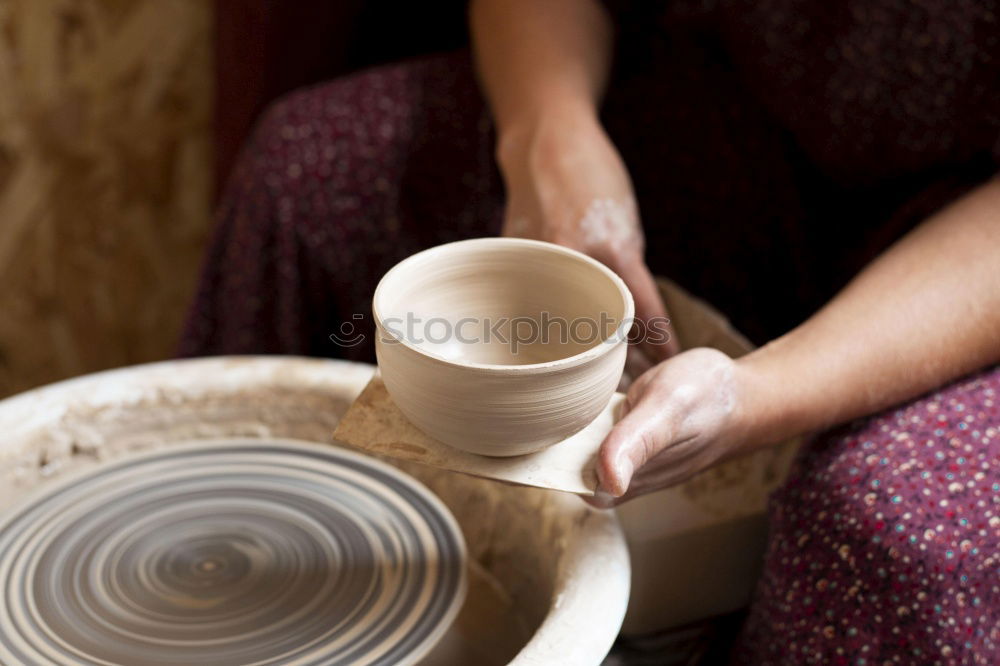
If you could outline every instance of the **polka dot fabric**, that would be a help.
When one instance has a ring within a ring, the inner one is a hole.
[[[735,660],[747,664],[1000,664],[1000,369],[994,368],[899,408],[819,437],[807,445],[787,485],[771,499],[771,539],[764,572]]]
[[[217,224],[180,348],[181,356],[254,353],[292,353],[373,361],[374,355],[371,298],[378,280],[392,265],[427,247],[467,238],[499,234],[503,192],[493,156],[493,132],[466,53],[380,67],[286,95],[268,108],[242,152],[217,212]],[[337,344],[330,336],[335,335],[358,344]]]

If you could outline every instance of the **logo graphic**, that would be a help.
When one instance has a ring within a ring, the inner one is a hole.
[[[362,343],[367,337],[358,330],[354,323],[350,321],[344,321],[339,328],[339,333],[336,332],[329,335],[329,339],[335,344],[339,346],[349,348],[354,347]],[[359,321],[364,319],[364,315],[360,314],[354,314],[351,318],[355,321]]]
[[[542,311],[537,317],[463,318],[456,321],[441,317],[422,318],[409,313],[404,317],[387,318],[380,329],[383,333],[380,342],[387,344],[407,343],[417,345],[428,343],[437,346],[453,343],[469,345],[498,343],[508,346],[512,354],[517,355],[526,345],[541,344],[572,344],[586,347],[600,343],[611,344],[626,340],[630,343],[665,344],[670,340],[669,320],[660,316],[646,321],[632,319],[621,321],[606,313],[601,313],[599,318],[580,317],[570,320]],[[351,320],[340,324],[339,331],[328,335],[331,341],[341,347],[354,347],[365,341],[366,337]],[[352,321],[362,321],[365,315],[353,314]]]

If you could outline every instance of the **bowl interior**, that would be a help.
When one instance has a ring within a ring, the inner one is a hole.
[[[607,268],[578,253],[545,243],[515,239],[479,239],[449,244],[417,254],[393,268],[379,284],[375,297],[376,318],[390,335],[403,338],[411,347],[450,361],[494,365],[526,365],[566,359],[596,347],[613,338],[624,320],[631,316],[631,298],[624,284]]]

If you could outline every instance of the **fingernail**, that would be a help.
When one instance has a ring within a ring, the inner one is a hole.
[[[616,473],[621,489],[619,496],[623,494],[627,491],[630,481],[634,471],[634,467],[631,461],[627,456],[623,456],[617,463],[616,468]]]

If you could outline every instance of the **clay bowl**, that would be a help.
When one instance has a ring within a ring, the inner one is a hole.
[[[376,289],[373,308],[377,329],[376,350],[382,377],[390,396],[411,422],[427,434],[455,448],[488,456],[514,456],[538,451],[570,437],[591,422],[607,404],[619,382],[624,366],[628,332],[634,312],[632,297],[622,280],[604,265],[580,253],[548,243],[521,239],[483,238],[442,245],[411,256],[387,272]]]

